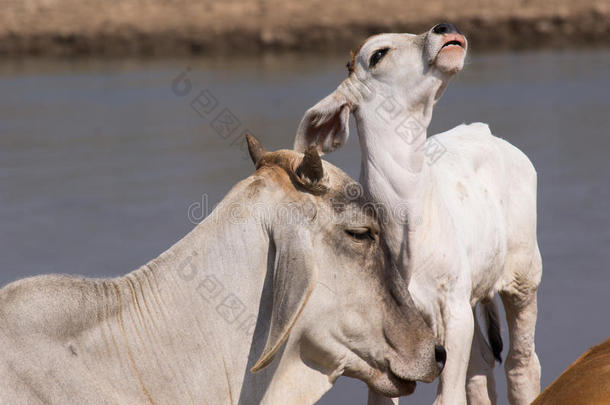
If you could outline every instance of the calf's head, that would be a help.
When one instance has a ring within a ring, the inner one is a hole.
[[[419,35],[404,33],[393,33],[376,35],[365,40],[351,57],[347,65],[349,74],[333,93],[323,99],[306,112],[298,128],[295,143],[295,150],[302,151],[309,146],[314,146],[322,153],[328,153],[343,145],[349,136],[349,113],[354,111],[358,125],[369,126],[371,131],[378,134],[389,126],[394,130],[403,120],[402,112],[416,120],[418,126],[427,127],[430,121],[434,103],[439,99],[451,78],[463,68],[467,47],[466,39],[453,24],[442,23]]]
[[[272,212],[277,212],[283,208],[290,215],[273,216],[266,224],[275,248],[272,315],[265,347],[252,371],[257,371],[267,366],[285,341],[295,342],[301,361],[333,378],[344,375],[361,379],[379,393],[389,396],[407,395],[413,391],[416,380],[430,381],[439,375],[445,360],[444,350],[414,307],[403,279],[392,264],[379,233],[380,225],[373,205],[364,198],[357,183],[336,167],[321,160],[315,148],[308,148],[304,154],[286,150],[267,153],[254,138],[248,136],[249,149],[257,170],[256,174],[265,184],[265,192],[273,196]]]

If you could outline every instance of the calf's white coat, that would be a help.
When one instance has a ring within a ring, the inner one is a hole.
[[[496,398],[493,377],[494,358],[478,327],[473,312],[477,303],[482,302],[493,312],[493,295],[499,291],[506,310],[510,335],[510,349],[505,364],[508,381],[508,396],[511,404],[529,404],[539,392],[540,366],[534,348],[534,332],[537,312],[536,295],[542,269],[536,234],[536,172],[527,157],[513,145],[492,135],[487,125],[479,123],[459,126],[444,133],[427,138],[427,131],[434,105],[455,73],[462,69],[467,46],[465,38],[457,32],[438,34],[433,29],[423,34],[382,34],[366,39],[348,65],[350,73],[337,89],[306,112],[297,131],[295,149],[300,150],[313,145],[323,152],[330,152],[343,144],[349,135],[348,118],[351,111],[356,121],[361,151],[361,182],[368,195],[385,206],[384,233],[393,256],[409,280],[409,293],[447,350],[447,364],[442,374],[435,403],[453,405],[471,403],[481,404],[494,403]],[[388,401],[371,392],[369,403],[383,404]]]

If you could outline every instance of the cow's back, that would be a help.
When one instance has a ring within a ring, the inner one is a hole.
[[[14,282],[0,289],[0,386],[0,405],[9,404],[102,403],[112,403],[104,399],[106,390],[91,378],[87,378],[88,372],[77,360],[76,354],[72,354],[70,342],[98,321],[94,315],[100,282],[83,278],[58,275],[44,275],[24,279]]]
[[[569,367],[549,386],[543,392],[531,405],[550,405],[554,404],[571,405],[597,405],[608,404],[610,400],[610,338],[603,343],[593,347],[586,352]]]

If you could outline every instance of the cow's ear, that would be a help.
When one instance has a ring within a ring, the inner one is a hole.
[[[273,241],[275,245],[275,251],[273,283],[273,298],[272,311],[268,337],[263,351],[258,360],[252,368],[252,372],[260,371],[271,363],[274,356],[288,337],[291,330],[305,306],[312,292],[317,281],[317,270],[309,232],[301,227],[292,226],[291,229],[281,229],[273,234]],[[285,226],[281,228],[289,228]]]
[[[349,121],[350,105],[344,94],[340,91],[336,90],[308,110],[304,115],[297,130],[294,146],[295,151],[304,152],[309,146],[315,146],[317,150],[320,154],[329,153],[340,147],[347,141],[349,134]]]

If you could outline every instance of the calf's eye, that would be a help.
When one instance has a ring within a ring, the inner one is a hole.
[[[391,48],[383,48],[376,50],[371,56],[369,62],[369,68],[371,68],[375,66],[387,53],[390,49]]]

